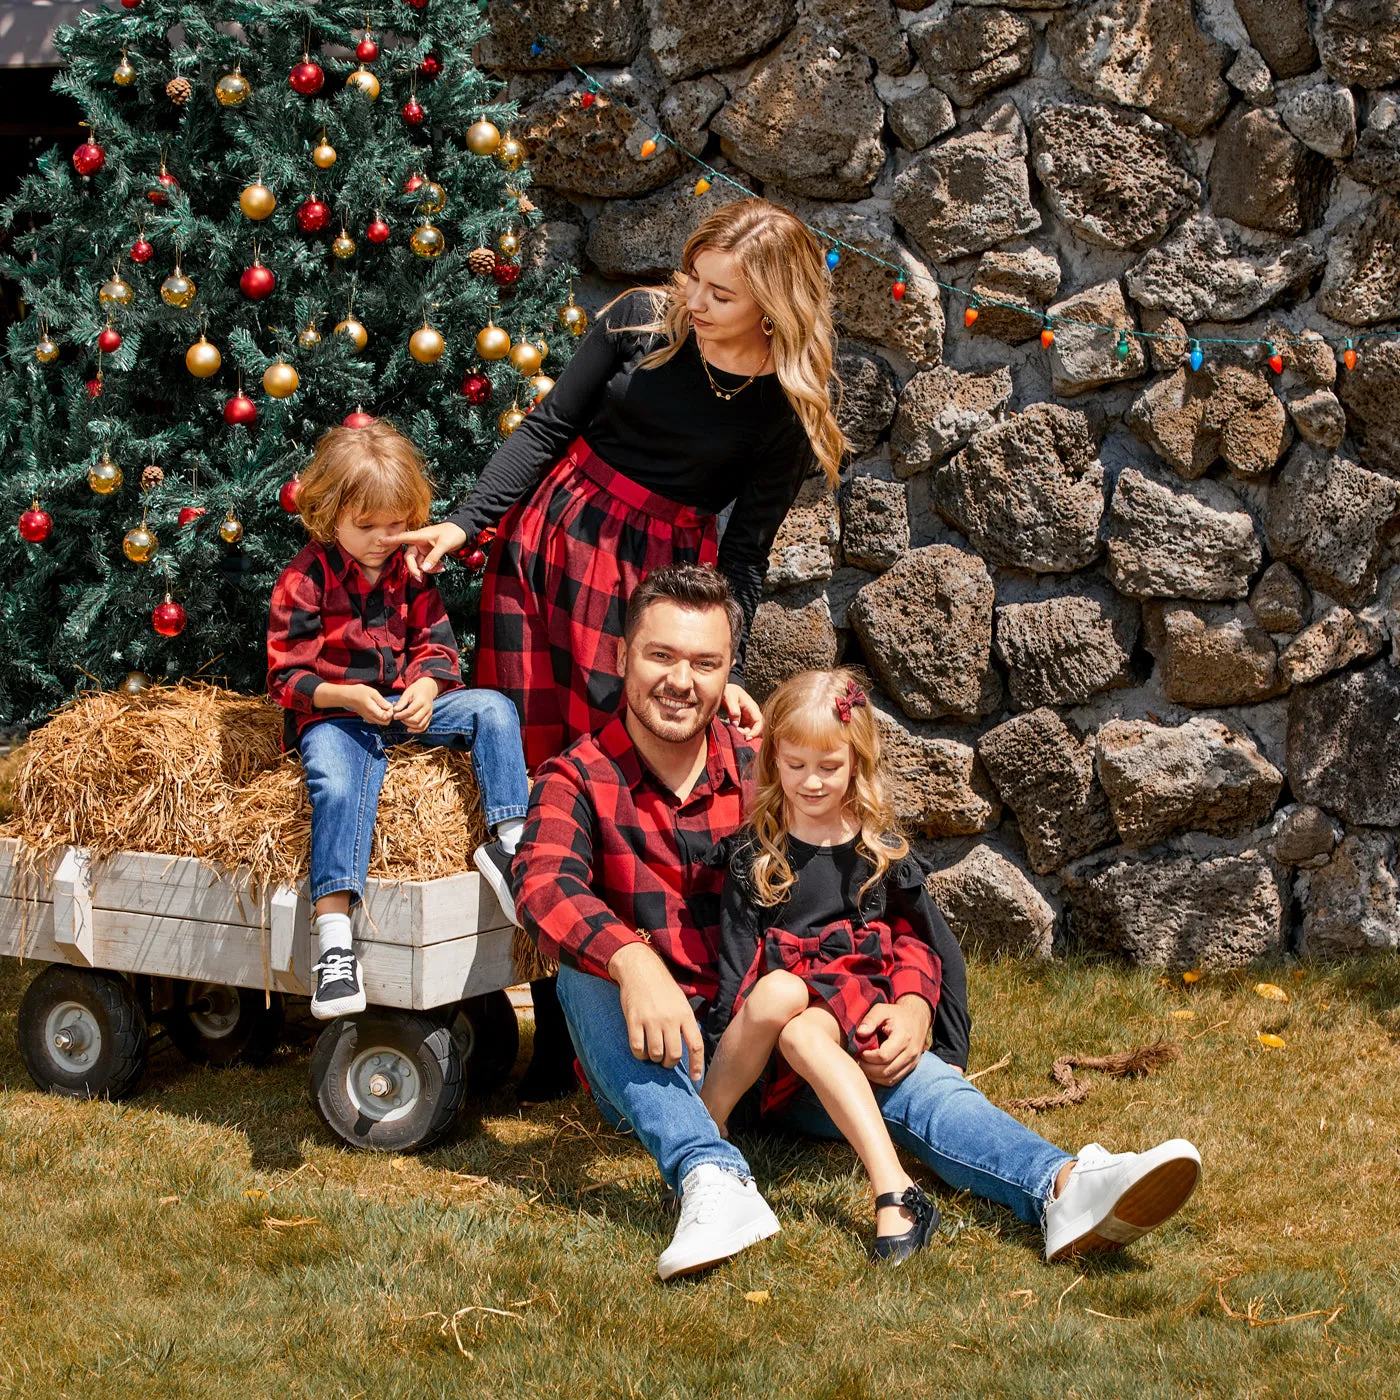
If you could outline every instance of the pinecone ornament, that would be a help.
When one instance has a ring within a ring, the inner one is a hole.
[[[468,265],[471,272],[477,275],[484,276],[491,275],[496,265],[496,256],[493,250],[483,247],[477,247],[468,255]]]
[[[166,86],[166,94],[175,106],[182,106],[187,103],[192,93],[192,85],[189,79],[182,76],[177,76],[169,81]]]
[[[140,483],[142,491],[148,491],[163,484],[164,478],[163,469],[153,463],[143,467]]]

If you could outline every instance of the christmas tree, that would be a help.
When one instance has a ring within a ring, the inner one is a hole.
[[[91,9],[56,39],[66,64],[55,83],[82,106],[91,134],[75,151],[50,150],[0,214],[13,236],[1,270],[20,283],[27,314],[10,328],[0,399],[3,600],[0,604],[0,723],[32,722],[82,686],[118,684],[132,670],[159,680],[200,673],[249,691],[262,690],[267,602],[276,574],[307,539],[294,510],[295,474],[322,431],[356,413],[390,416],[424,450],[442,508],[465,492],[494,448],[565,363],[585,318],[574,309],[566,272],[521,271],[520,242],[531,221],[522,148],[508,133],[515,111],[470,56],[485,27],[475,0],[399,0],[390,11],[289,0],[122,0],[124,9]],[[470,567],[449,569],[441,585],[464,649],[472,640],[476,577]]]

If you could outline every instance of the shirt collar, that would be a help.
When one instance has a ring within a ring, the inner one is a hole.
[[[358,577],[368,589],[398,583],[406,574],[406,566],[404,562],[402,548],[395,550],[386,561],[376,583],[371,585],[364,574],[359,562],[342,550],[333,540],[321,545],[329,571],[334,579],[343,585],[352,574]]]
[[[602,752],[616,764],[627,786],[635,791],[646,776],[660,783],[644,764],[626,727],[625,707],[599,731],[596,741]],[[717,791],[727,783],[738,789],[741,783],[732,728],[717,719],[712,720],[707,735],[706,771],[711,791]]]

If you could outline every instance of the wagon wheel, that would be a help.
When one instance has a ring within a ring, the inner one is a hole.
[[[146,1064],[148,1037],[146,1015],[129,982],[115,972],[53,964],[29,985],[20,1006],[17,1021],[18,1049],[31,1077],[40,1089],[72,1097],[120,1099],[135,1092]]]
[[[163,1022],[172,1042],[191,1063],[225,1066],[237,1060],[259,1063],[269,1059],[279,1045],[285,1022],[285,1009],[282,994],[272,993],[270,1006],[263,991],[214,983],[179,982],[174,985],[174,1004],[163,1016]]]
[[[317,1039],[309,1066],[309,1096],[319,1117],[336,1137],[351,1147],[400,1152],[423,1149],[437,1142],[451,1129],[461,1107],[464,1091],[462,1056],[453,1035],[441,1019],[414,1012],[375,1009],[358,1016],[340,1018],[330,1023]]]
[[[465,999],[451,1008],[452,1016],[448,1024],[457,1041],[464,1064],[468,1090],[474,1094],[489,1094],[504,1084],[515,1064],[519,1049],[519,1026],[515,1011],[506,991],[495,991]]]

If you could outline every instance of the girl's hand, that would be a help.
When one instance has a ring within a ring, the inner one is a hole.
[[[394,716],[394,711],[389,702],[375,689],[368,685],[358,684],[347,688],[342,698],[345,707],[351,710],[370,723],[377,725],[387,725]]]
[[[432,676],[425,676],[411,684],[401,695],[392,710],[393,718],[400,720],[410,733],[422,733],[428,726],[432,717],[434,702],[438,693],[438,683]]]
[[[732,683],[725,685],[722,702],[724,711],[730,722],[744,738],[756,740],[762,737],[764,726],[762,713],[757,703],[742,686]]]
[[[421,582],[425,573],[438,573],[443,566],[441,562],[443,554],[459,550],[466,544],[467,536],[460,527],[449,521],[392,536],[385,542],[404,546],[404,560],[414,581]]]

